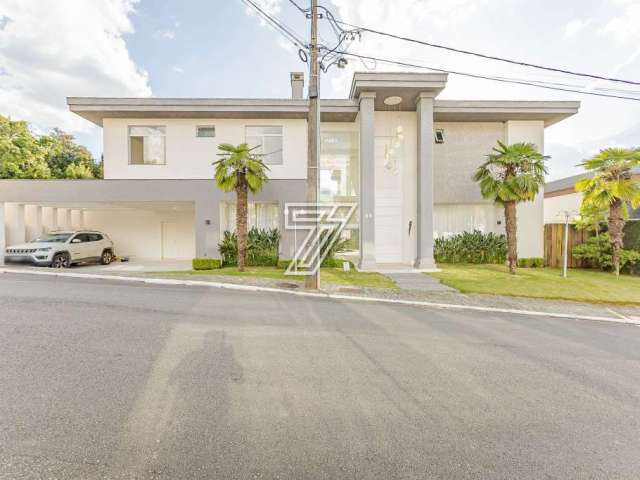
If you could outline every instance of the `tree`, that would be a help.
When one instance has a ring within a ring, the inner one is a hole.
[[[582,207],[588,209],[608,209],[608,227],[612,251],[612,260],[614,271],[618,277],[621,265],[620,258],[623,245],[623,231],[625,222],[628,217],[628,207],[629,203],[634,208],[640,207],[640,184],[632,179],[632,168],[640,165],[640,149],[608,148],[588,160],[584,161],[581,165],[593,173],[593,177],[582,179],[576,183],[576,190],[583,193]]]
[[[596,236],[599,236],[602,225],[607,222],[607,217],[608,209],[604,209],[590,204],[582,204],[580,208],[580,215],[575,222],[576,228],[595,232]]]
[[[498,140],[498,146],[493,148],[493,153],[487,155],[487,161],[480,166],[473,177],[479,184],[483,197],[494,201],[504,207],[506,236],[507,240],[507,256],[510,273],[515,274],[517,263],[517,226],[516,207],[518,202],[532,201],[545,181],[546,168],[545,162],[549,157],[545,156],[539,152],[533,143],[516,143],[508,146]]]
[[[41,136],[38,141],[45,150],[45,159],[50,169],[53,178],[101,178],[100,166],[94,160],[89,150],[85,147],[76,143],[73,136],[55,127],[50,134]],[[78,176],[78,172],[82,172],[82,176]]]
[[[260,191],[268,180],[267,173],[269,169],[263,162],[260,155],[251,152],[260,146],[250,147],[246,142],[236,146],[224,143],[218,146],[219,154],[222,158],[214,163],[215,169],[215,180],[220,189],[227,192],[236,191],[236,228],[238,257],[237,262],[239,271],[244,271],[246,264],[248,194],[249,190],[254,194]]]
[[[51,172],[45,161],[45,151],[29,130],[27,122],[15,121],[0,115],[0,178],[33,178],[37,179],[50,178]]]

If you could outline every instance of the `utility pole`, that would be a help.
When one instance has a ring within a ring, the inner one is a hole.
[[[311,25],[310,58],[310,75],[309,86],[308,137],[307,202],[315,207],[318,201],[318,182],[319,178],[318,171],[319,158],[318,154],[319,144],[320,110],[319,104],[320,90],[320,74],[318,60],[318,0],[311,0],[311,9],[310,13]],[[306,276],[305,285],[307,289],[318,289],[320,286],[320,269],[319,265],[317,270],[314,274]],[[319,237],[317,237],[317,244],[319,249]],[[315,232],[319,232],[318,225]]]

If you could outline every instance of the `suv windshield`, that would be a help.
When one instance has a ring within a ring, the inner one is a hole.
[[[63,243],[67,241],[71,237],[72,233],[48,233],[50,234],[45,234],[35,239],[30,243]]]

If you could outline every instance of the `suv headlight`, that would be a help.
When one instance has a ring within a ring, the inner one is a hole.
[[[46,247],[44,248],[39,248],[35,251],[40,252],[47,252],[51,250],[51,247]]]

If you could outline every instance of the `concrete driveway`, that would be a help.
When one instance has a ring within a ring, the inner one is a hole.
[[[172,479],[181,478],[528,479],[638,479],[640,471],[640,328],[631,325],[431,309],[303,298],[274,294],[132,284],[90,280],[3,274],[0,283],[0,478],[101,478]]]
[[[137,259],[133,258],[128,261],[123,262],[119,261],[115,261],[109,265],[104,265],[92,263],[73,265],[67,271],[77,273],[98,273],[102,274],[113,273],[144,273],[169,271],[188,270],[192,268],[190,260],[155,260]],[[48,267],[36,266],[25,264],[11,264],[4,265],[12,269],[41,270],[47,271]]]

